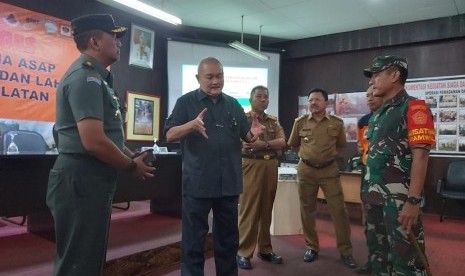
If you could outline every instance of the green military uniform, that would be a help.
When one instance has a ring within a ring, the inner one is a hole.
[[[239,242],[238,255],[251,258],[258,242],[258,252],[266,254],[272,252],[272,248],[270,234],[270,227],[272,215],[272,210],[277,188],[278,172],[278,153],[270,149],[266,149],[254,152],[242,148],[243,191],[239,201],[240,205],[239,210]],[[282,127],[279,123],[276,117],[266,114],[258,119],[266,128],[262,135],[258,138],[263,141],[268,141],[280,138],[285,139],[285,135]],[[250,124],[252,121],[252,114],[248,111],[247,117]]]
[[[409,97],[406,91],[402,90],[393,98],[384,104],[372,118],[367,133],[367,137],[370,141],[367,159],[366,186],[367,190],[363,192],[365,202],[369,203],[371,208],[368,212],[367,217],[368,231],[373,231],[377,237],[375,241],[368,241],[373,254],[370,260],[374,275],[426,275],[426,271],[418,253],[410,242],[406,232],[398,221],[399,213],[407,199],[410,183],[410,173],[412,162],[411,142],[409,138],[408,117],[409,102],[414,98]],[[424,234],[420,214],[418,220],[411,230],[416,237],[424,255]],[[424,108],[424,115],[418,118],[422,121],[426,121],[426,117],[432,115],[423,103],[420,107]],[[421,147],[429,151],[430,144],[417,144],[415,147]]]
[[[86,151],[82,145],[76,123],[84,119],[91,118],[103,121],[105,135],[123,151],[124,141],[120,107],[118,99],[112,89],[112,75],[106,68],[89,56],[83,54],[72,64],[60,82],[57,92],[56,105],[56,127],[59,143],[58,149],[59,155],[49,177],[47,197],[47,202],[55,221],[55,225],[57,248],[57,257],[55,267],[55,275],[99,275],[103,273],[107,243],[108,227],[110,218],[112,201],[116,185],[117,169],[99,160]]]
[[[320,186],[329,205],[329,209],[335,228],[337,244],[337,248],[343,256],[352,256],[352,246],[350,240],[350,229],[349,220],[339,176],[339,169],[335,159],[338,155],[338,150],[346,146],[346,141],[343,122],[341,118],[333,115],[327,115],[318,123],[312,116],[307,114],[299,118],[295,122],[288,143],[288,145],[294,148],[299,148],[299,153],[300,161],[297,168],[298,184],[298,189],[300,200],[301,217],[307,248],[319,252],[319,242],[315,224],[317,196],[318,190]]]
[[[368,249],[368,260],[366,264],[366,269],[371,272],[371,263],[372,255],[374,258],[373,251],[375,250],[378,243],[376,232],[372,230],[377,226],[372,222],[372,218],[379,216],[379,209],[376,205],[372,207],[370,203],[363,202],[364,196],[368,189],[368,186],[365,179],[366,169],[366,164],[369,142],[366,136],[366,133],[370,124],[373,124],[374,113],[370,112],[361,118],[358,123],[358,143],[359,151],[361,151],[362,168],[361,173],[361,197],[363,204],[363,206],[366,219],[364,232],[366,237],[366,241]],[[386,240],[382,241],[386,243]]]

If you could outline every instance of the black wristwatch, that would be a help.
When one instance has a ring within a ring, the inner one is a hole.
[[[410,203],[412,205],[416,205],[420,203],[421,202],[421,198],[418,198],[410,196],[411,197],[408,197],[406,202]]]
[[[137,165],[135,161],[133,161],[135,160],[131,158],[131,162],[125,169],[124,167],[124,171],[131,172],[135,171],[137,167]]]

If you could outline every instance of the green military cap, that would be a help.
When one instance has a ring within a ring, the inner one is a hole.
[[[111,34],[115,34],[117,38],[121,37],[126,33],[127,29],[126,27],[118,26],[115,25],[112,15],[108,14],[89,14],[76,18],[71,21],[71,25],[73,32],[73,36],[87,31],[94,30],[101,30]]]
[[[405,70],[406,73],[408,73],[408,66],[407,61],[405,58],[397,56],[389,55],[385,56],[379,56],[373,59],[371,67],[363,70],[364,75],[369,78],[371,78],[374,73],[377,73],[387,69],[392,66],[395,66],[401,69]]]

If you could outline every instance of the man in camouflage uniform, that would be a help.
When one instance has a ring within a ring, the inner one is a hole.
[[[317,196],[319,188],[321,188],[328,203],[330,212],[335,228],[337,246],[344,264],[353,269],[356,265],[352,255],[352,245],[350,239],[350,225],[339,175],[339,168],[335,160],[339,153],[346,145],[346,140],[342,118],[325,113],[328,102],[328,94],[324,89],[316,88],[309,91],[308,108],[311,113],[296,119],[288,143],[292,150],[298,152],[300,159],[297,169],[298,187],[302,225],[307,248],[303,258],[305,262],[312,262],[317,259],[319,250],[319,243],[315,225]]]
[[[408,73],[407,60],[401,57],[393,56],[379,56],[374,59],[371,67],[364,70],[364,75],[370,79],[369,84],[373,86],[375,96],[382,97],[384,104],[372,118],[367,133],[369,144],[367,160],[367,170],[365,178],[368,190],[364,195],[364,202],[370,203],[371,209],[368,213],[368,231],[374,231],[378,242],[373,249],[373,254],[371,258],[372,271],[373,275],[427,275],[424,238],[420,207],[430,148],[435,144],[435,132],[431,113],[423,100],[418,100],[409,96],[404,88]],[[409,237],[412,233],[414,241],[420,245],[422,253],[415,250],[415,245],[410,242]]]
[[[282,149],[286,146],[285,135],[282,127],[279,123],[277,117],[265,113],[269,103],[269,92],[267,88],[263,86],[257,86],[252,89],[250,96],[250,102],[253,109],[245,115],[251,124],[253,117],[257,117],[258,121],[266,128],[256,141],[251,143],[243,142],[242,155],[243,187],[243,192],[239,201],[240,206],[239,211],[239,244],[237,260],[238,266],[243,269],[251,269],[250,259],[253,255],[255,248],[258,243],[257,257],[265,261],[276,264],[282,263],[282,257],[274,253],[272,249],[270,234],[270,228],[272,216],[272,210],[277,188],[278,174],[278,162],[277,158],[282,154]]]
[[[381,106],[383,102],[381,97],[374,97],[373,86],[370,86],[366,92],[367,102],[370,112],[362,117],[358,123],[358,149],[361,156],[362,169],[361,174],[361,198],[364,199],[363,193],[367,191],[367,187],[364,179],[366,172],[366,164],[369,142],[366,137],[366,133],[368,129],[369,120],[373,115]],[[369,226],[365,220],[365,235],[367,240],[368,252],[368,261],[362,266],[356,269],[355,272],[358,274],[364,274],[368,275],[371,274],[371,267],[370,260],[372,253],[373,244],[377,244],[376,236],[373,231],[368,231]],[[371,211],[370,204],[364,202],[364,207],[365,217],[367,217],[366,213]]]

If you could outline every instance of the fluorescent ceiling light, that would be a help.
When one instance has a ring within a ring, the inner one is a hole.
[[[270,59],[270,57],[264,54],[259,51],[252,48],[238,41],[233,41],[229,43],[229,47],[230,46],[249,55],[259,59],[265,61]]]
[[[154,7],[141,2],[137,0],[113,0],[113,1],[134,9],[138,11],[157,18],[165,21],[172,24],[177,25],[182,24],[182,23],[181,19],[177,17],[167,13]]]

